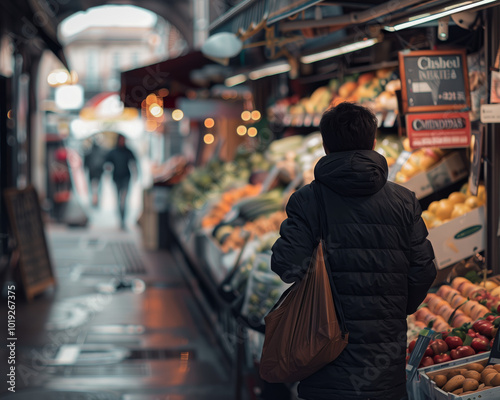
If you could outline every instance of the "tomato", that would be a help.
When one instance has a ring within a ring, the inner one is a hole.
[[[488,321],[484,319],[483,319],[475,322],[472,327],[476,332],[480,332],[480,327],[484,325],[485,324],[491,324],[490,321]]]
[[[424,357],[427,356],[431,357],[435,354],[434,353],[431,347],[429,346],[428,346],[425,351],[424,353]]]
[[[415,339],[411,341],[408,347],[408,349],[409,353],[413,353],[411,352],[413,351],[416,344],[417,339]]]
[[[471,347],[476,351],[488,351],[490,348],[489,343],[489,339],[485,338],[486,337],[481,338],[477,338],[477,337],[473,339],[471,343]]]
[[[425,358],[424,356],[419,366],[419,368],[424,367],[431,366],[429,365],[434,365],[434,361],[433,360],[430,356],[426,356]]]
[[[477,328],[481,325],[487,322],[489,322],[484,319],[481,319],[477,320],[477,321],[473,323],[472,328],[477,331]]]
[[[458,347],[463,345],[463,342],[461,338],[457,336],[448,336],[445,340],[446,344],[448,345],[449,349],[454,349]]]
[[[447,362],[452,360],[452,358],[447,354],[438,354],[440,355],[435,355],[433,358],[434,363],[437,364]]]
[[[493,332],[494,328],[493,324],[489,321],[485,321],[485,323],[480,325],[479,324],[477,331],[483,335],[490,337],[490,338],[493,337]]]
[[[491,322],[492,321],[496,319],[497,317],[493,315],[488,315],[486,318],[486,320]]]
[[[477,333],[475,330],[471,329],[469,329],[467,333],[467,335],[473,338],[476,337]]]
[[[453,349],[457,352],[458,358],[466,357],[472,355],[476,354],[475,350],[472,347],[468,346],[461,346],[455,349]]]
[[[444,340],[440,339],[435,339],[430,345],[431,349],[432,349],[435,355],[442,354],[448,351],[448,346]]]
[[[446,340],[447,336],[448,338],[449,332],[447,331],[442,331],[441,333],[443,341],[444,340]]]

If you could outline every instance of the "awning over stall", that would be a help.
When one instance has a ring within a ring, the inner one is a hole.
[[[238,33],[242,35],[250,31],[263,24],[268,25],[288,17],[313,5],[321,2],[321,0],[247,0],[240,3],[212,22],[209,28],[210,34],[221,32],[227,32]]]
[[[164,97],[163,104],[165,108],[174,108],[177,97],[184,95],[186,90],[190,88],[198,88],[202,86],[192,81],[190,77],[193,69],[199,69],[212,62],[199,51],[195,51],[179,57],[167,60],[136,69],[125,71],[121,73],[121,86],[120,97],[126,107],[131,107],[140,108],[142,102],[149,94],[162,89],[168,89],[168,95]]]

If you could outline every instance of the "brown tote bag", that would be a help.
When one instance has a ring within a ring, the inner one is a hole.
[[[322,227],[321,239],[313,254],[311,262],[305,275],[301,281],[296,283],[284,293],[271,311],[265,318],[265,336],[259,371],[261,378],[270,383],[282,383],[299,381],[306,378],[337,358],[346,346],[348,342],[348,333],[345,326],[345,321],[339,299],[327,266],[325,262],[323,234],[325,231]],[[322,208],[317,190],[315,181],[313,187],[318,203],[318,208]],[[323,217],[320,221],[320,227],[327,221]]]

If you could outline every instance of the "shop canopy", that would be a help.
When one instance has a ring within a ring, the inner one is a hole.
[[[207,58],[199,51],[194,51],[182,56],[139,68],[122,72],[121,77],[121,86],[120,97],[126,107],[130,107],[141,108],[141,103],[149,94],[162,89],[168,89],[168,96],[164,97],[163,102],[164,108],[175,108],[175,102],[178,97],[185,95],[186,90],[193,88],[199,88],[203,86],[195,83],[190,77],[193,70],[201,68],[213,62]]]
[[[211,23],[209,29],[211,35],[222,32],[230,32],[239,36],[241,40],[245,41],[263,28],[277,23],[277,30],[281,32],[300,31],[309,37],[308,32],[303,30],[314,28],[327,28],[331,31],[348,27],[357,27],[361,24],[378,24],[388,31],[400,30],[396,23],[406,24],[411,26],[430,21],[437,25],[437,20],[441,14],[445,16],[455,12],[470,10],[477,11],[494,5],[498,0],[471,0],[464,3],[453,0],[431,0],[423,2],[419,0],[355,0],[336,2],[309,0],[245,0],[230,9]]]
[[[268,25],[272,24],[297,13],[313,5],[321,2],[321,0],[278,0],[274,1],[264,0],[247,0],[240,3],[215,20],[209,27],[210,33],[226,32],[241,33],[248,32],[264,23]]]

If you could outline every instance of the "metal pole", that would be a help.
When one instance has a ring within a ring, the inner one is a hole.
[[[486,232],[487,236],[485,253],[487,266],[495,275],[500,274],[500,241],[498,235],[498,231],[500,212],[500,124],[487,124],[485,131],[485,153],[486,157],[484,165],[484,174],[487,200],[486,201]],[[498,27],[500,22],[500,7],[499,6],[483,11],[485,23],[485,46],[486,66],[488,70],[488,85],[491,81],[490,78],[489,68],[493,66],[500,42],[500,36],[498,31]]]
[[[193,36],[194,48],[199,49],[203,44],[208,37],[209,23],[209,2],[204,0],[192,0],[193,18],[193,25],[194,29]]]

